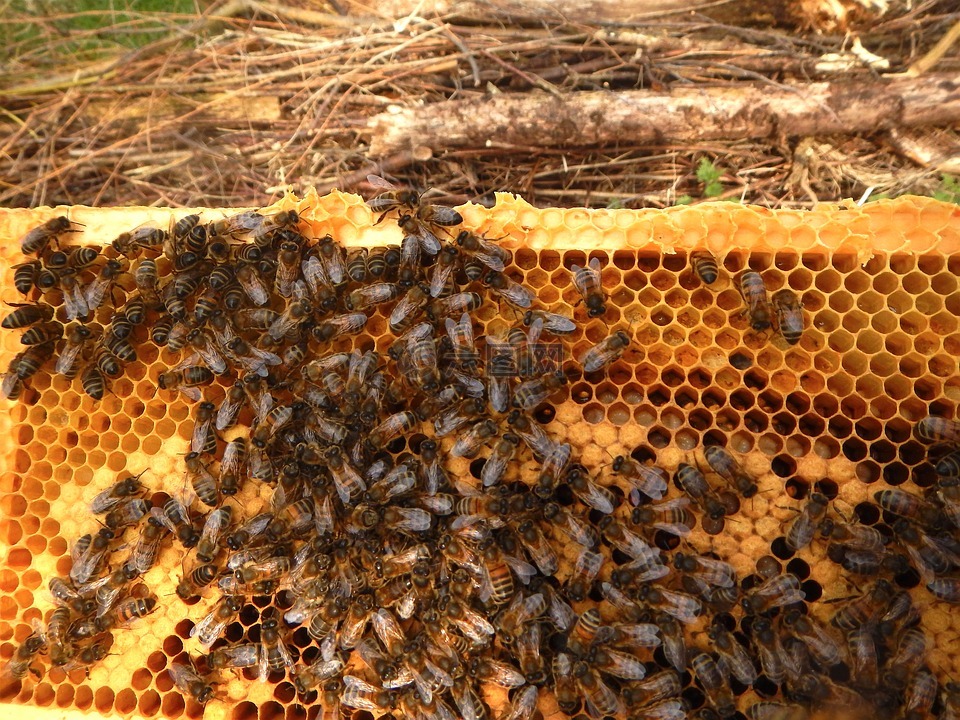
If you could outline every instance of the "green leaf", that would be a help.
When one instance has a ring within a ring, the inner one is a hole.
[[[707,185],[711,183],[719,180],[723,173],[714,163],[707,158],[701,158],[698,166],[696,172],[697,179]]]

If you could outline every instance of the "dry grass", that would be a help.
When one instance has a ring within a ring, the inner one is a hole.
[[[817,62],[824,55],[848,50],[851,38],[788,29],[728,27],[697,15],[668,16],[644,26],[601,28],[571,22],[531,26],[468,22],[452,17],[390,19],[339,15],[328,8],[292,7],[238,0],[207,7],[202,15],[134,13],[111,27],[78,31],[58,40],[53,29],[70,17],[48,16],[35,23],[48,34],[43,44],[34,36],[9,41],[0,71],[0,204],[11,206],[50,204],[247,205],[268,203],[286,184],[366,191],[365,175],[379,172],[419,187],[431,186],[448,201],[484,200],[495,190],[512,190],[541,205],[658,207],[704,196],[695,168],[704,156],[721,172],[722,197],[780,207],[860,195],[870,185],[878,192],[932,194],[941,184],[940,172],[879,130],[870,137],[784,138],[775,143],[714,143],[697,146],[636,146],[627,137],[619,147],[566,151],[497,146],[416,159],[416,154],[373,161],[368,156],[367,118],[394,105],[419,106],[426,114],[434,101],[515,92],[575,92],[582,89],[664,89],[675,86],[802,81],[818,77]],[[952,0],[929,0],[890,12],[859,34],[865,47],[890,61],[891,71],[903,70],[927,52],[960,17]],[[956,149],[956,134],[947,128],[916,138],[924,148],[934,141]],[[937,70],[960,70],[955,48],[939,64]],[[872,79],[873,71],[863,66],[846,71],[854,79]],[[133,35],[143,41],[129,50],[121,39]],[[18,27],[6,19],[0,30]]]

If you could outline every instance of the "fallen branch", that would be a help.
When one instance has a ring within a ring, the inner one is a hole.
[[[776,137],[861,133],[887,128],[943,126],[960,121],[960,75],[953,73],[868,82],[791,85],[759,84],[695,88],[679,88],[668,91],[579,92],[556,96],[551,94],[495,95],[476,100],[451,101],[381,113],[370,119],[371,153],[376,156],[390,155],[424,144],[436,151],[467,148],[624,146],[672,141],[755,140]]]

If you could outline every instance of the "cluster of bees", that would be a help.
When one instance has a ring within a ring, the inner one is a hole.
[[[487,701],[497,696],[498,720],[532,719],[547,694],[568,717],[730,718],[749,686],[757,697],[745,710],[752,720],[801,720],[813,708],[875,711],[910,720],[960,713],[960,687],[940,687],[926,660],[926,643],[911,596],[894,582],[913,569],[937,598],[957,603],[958,455],[950,452],[937,463],[945,479],[930,499],[888,489],[877,496],[890,532],[832,514],[826,491],[813,493],[785,534],[791,551],[826,542],[828,556],[869,586],[838,607],[830,623],[819,622],[807,609],[817,596],[773,557],[746,578],[721,558],[679,546],[696,525],[715,535],[759,487],[734,454],[714,444],[674,471],[623,455],[600,475],[579,463],[570,444],[553,439],[534,411],[561,392],[571,373],[599,373],[618,360],[631,342],[631,332],[617,329],[571,362],[543,350],[578,328],[575,319],[538,307],[535,293],[505,274],[512,255],[494,241],[463,229],[460,214],[371,177],[383,192],[369,203],[381,221],[394,218],[404,234],[400,246],[346,251],[333,237],[309,238],[296,211],[247,212],[204,224],[195,214],[164,228],[136,227],[101,251],[58,244],[75,227],[66,217],[52,220],[23,237],[21,249],[33,258],[17,268],[17,289],[34,299],[3,319],[5,328],[22,328],[25,346],[2,379],[3,395],[12,399],[47,361],[98,400],[146,339],[181,355],[181,361],[156,379],[158,388],[196,403],[182,495],[151,502],[139,477],[123,477],[92,501],[103,527],[75,543],[70,576],[49,581],[56,608],[17,649],[3,672],[18,682],[40,672],[40,654],[64,671],[86,667],[105,656],[114,633],[152,612],[159,601],[140,581],[167,545],[181,548],[184,568],[175,595],[187,602],[216,595],[212,609],[190,631],[205,653],[172,661],[167,671],[178,689],[201,705],[216,697],[224,674],[251,667],[262,681],[290,679],[301,703],[319,705],[327,718],[352,710],[409,718],[478,720],[494,716]],[[804,322],[798,299],[787,289],[768,300],[761,276],[748,271],[738,280],[753,327],[764,331],[774,322],[786,343],[798,342]],[[570,268],[587,317],[601,317],[607,308],[598,262]],[[337,339],[362,332],[375,309],[385,316],[393,341],[382,356],[374,347],[334,353]],[[520,318],[503,337],[475,337],[471,313],[490,301]],[[917,428],[921,438],[960,445],[960,424],[930,417]],[[241,506],[235,496],[252,482],[271,487],[270,500],[260,513]],[[693,253],[690,264],[706,284],[716,281],[719,267],[709,255]],[[472,478],[449,472],[450,458],[484,459]],[[260,619],[227,638],[243,611],[252,609]],[[106,328],[90,320],[104,301],[114,308]]]
[[[739,274],[736,280],[736,284],[745,304],[744,314],[748,315],[751,328],[757,332],[769,331],[774,324],[781,338],[789,345],[797,345],[802,335],[804,323],[801,300],[790,288],[781,288],[769,296],[762,276],[757,272],[750,269]],[[691,252],[691,262],[700,280],[709,286],[718,280],[720,273],[718,265],[712,254],[704,250]]]

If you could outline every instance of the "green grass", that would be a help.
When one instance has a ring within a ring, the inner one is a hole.
[[[960,204],[960,180],[954,176],[942,174],[940,186],[931,196],[935,199],[956,204]]]
[[[68,69],[71,62],[91,60],[121,51],[138,48],[169,33],[178,25],[185,23],[198,13],[197,0],[0,0],[0,61],[35,67],[57,66],[61,72]]]

